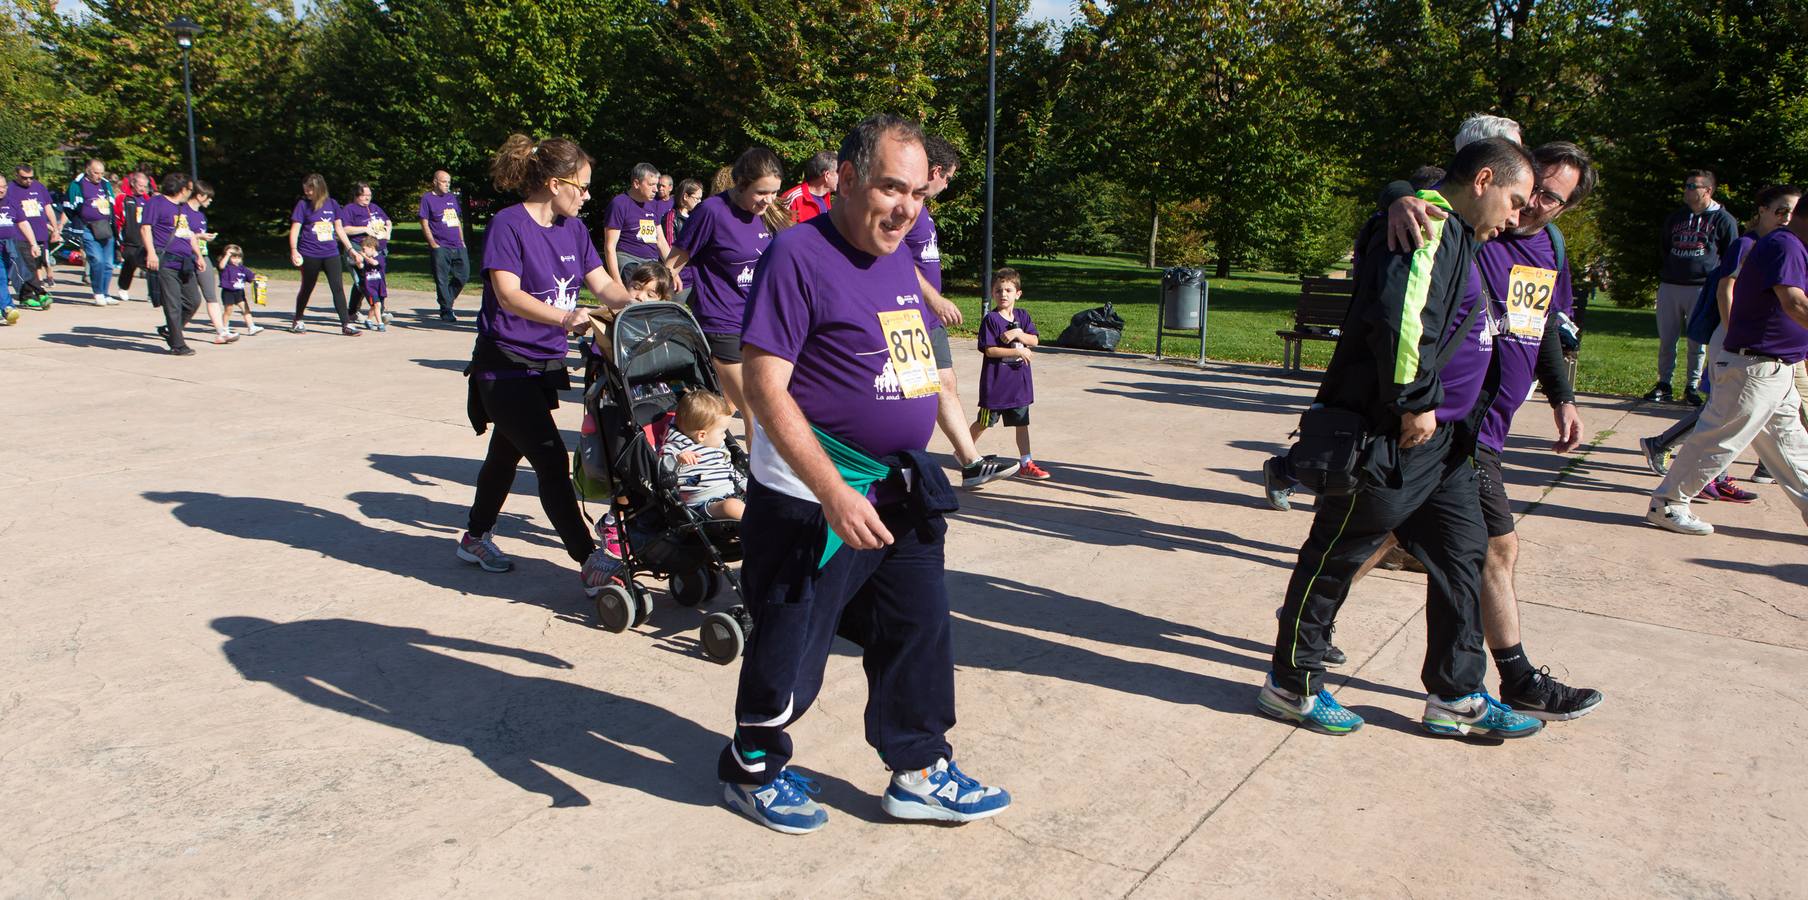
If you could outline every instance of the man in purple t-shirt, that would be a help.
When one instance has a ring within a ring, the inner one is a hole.
[[[625,283],[626,276],[641,265],[656,263],[669,253],[670,248],[660,227],[664,209],[655,197],[660,174],[650,163],[639,163],[632,170],[629,190],[613,198],[605,214],[602,256],[610,276],[619,283]]]
[[[186,342],[182,331],[198,310],[202,300],[198,275],[207,265],[199,246],[200,237],[189,223],[187,200],[194,189],[188,177],[181,173],[169,173],[162,178],[159,195],[147,201],[142,217],[141,233],[146,250],[146,270],[154,272],[166,322],[156,329],[174,356],[191,356],[195,354]]]
[[[429,246],[433,267],[439,316],[442,321],[456,322],[454,307],[459,294],[469,277],[469,263],[463,231],[462,212],[457,195],[451,192],[451,176],[446,170],[434,172],[432,189],[422,195],[418,211],[422,232]]]
[[[30,260],[28,271],[32,272],[38,283],[47,289],[56,283],[48,253],[53,245],[61,240],[63,220],[49,190],[34,177],[34,167],[28,164],[21,164],[16,167],[12,184],[9,188],[5,203],[19,229],[30,233],[39,253]]]
[[[81,244],[89,275],[89,281],[94,303],[101,306],[116,305],[119,301],[108,291],[113,277],[114,260],[117,244],[114,229],[114,186],[107,177],[104,163],[98,159],[90,159],[83,173],[69,183],[66,195],[69,206],[84,226],[81,236]]]
[[[1011,797],[960,773],[945,735],[955,718],[949,606],[944,580],[943,513],[958,507],[941,469],[923,451],[935,426],[937,377],[913,261],[900,245],[929,190],[922,132],[916,124],[888,115],[864,120],[843,142],[838,161],[842,198],[828,214],[778,234],[760,262],[748,303],[743,334],[747,399],[756,423],[750,487],[741,532],[744,545],[742,592],[756,625],[746,647],[735,706],[736,730],[717,765],[729,805],[775,831],[804,834],[826,825],[827,813],[808,797],[815,785],[787,768],[793,745],[786,729],[808,710],[820,690],[827,657],[838,631],[863,647],[870,684],[865,733],[893,775],[881,805],[893,818],[966,822],[1000,813]]]
[[[1808,217],[1795,216],[1787,227],[1775,230],[1754,245],[1737,272],[1722,353],[1711,363],[1712,391],[1694,432],[1678,451],[1665,478],[1651,496],[1646,520],[1670,531],[1698,536],[1712,533],[1712,526],[1690,513],[1689,502],[1752,444],[1760,459],[1808,524],[1808,437],[1801,420],[1801,398],[1794,381],[1792,367],[1808,358],[1808,246]]]

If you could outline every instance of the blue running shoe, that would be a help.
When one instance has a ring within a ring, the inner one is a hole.
[[[986,786],[961,772],[953,762],[943,758],[932,768],[895,773],[882,799],[882,808],[888,815],[899,819],[968,822],[999,814],[1011,804],[1010,794],[1000,788]]]
[[[1435,695],[1428,695],[1422,721],[1423,728],[1434,734],[1452,736],[1486,736],[1506,739],[1532,736],[1543,728],[1542,721],[1513,710],[1486,692],[1475,692],[1450,700],[1444,700]]]
[[[807,795],[820,792],[819,786],[808,778],[786,769],[773,782],[763,785],[744,785],[725,782],[725,799],[729,806],[768,828],[787,834],[809,834],[827,825],[827,812]]]
[[[1314,696],[1295,698],[1280,690],[1269,676],[1258,695],[1258,707],[1265,714],[1284,721],[1289,721],[1309,730],[1335,736],[1345,735],[1360,729],[1365,722],[1362,718],[1342,707],[1327,690],[1320,689]]]

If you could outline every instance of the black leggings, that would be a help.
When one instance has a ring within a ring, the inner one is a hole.
[[[585,562],[596,547],[581,512],[569,474],[570,459],[549,407],[548,394],[538,377],[477,381],[476,388],[492,427],[490,446],[478,476],[474,501],[469,515],[468,530],[477,536],[493,531],[504,502],[511,491],[519,462],[525,457],[536,472],[542,507],[560,536],[568,555],[576,562]]]
[[[145,260],[145,252],[142,246],[122,244],[120,256],[121,264],[118,282],[119,289],[122,293],[130,290],[134,274],[138,272],[146,272],[146,278],[147,284],[154,280],[154,274],[143,269],[143,264]]]
[[[341,258],[336,256],[322,258],[304,257],[301,269],[301,281],[296,300],[295,319],[301,321],[307,309],[311,293],[322,270],[328,275],[328,283],[336,310],[343,326],[349,325],[351,320],[348,314],[347,301],[343,279],[343,269]]]

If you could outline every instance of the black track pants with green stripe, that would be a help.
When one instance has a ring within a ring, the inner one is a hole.
[[[1400,488],[1368,489],[1353,497],[1320,498],[1311,530],[1292,575],[1281,614],[1272,665],[1274,684],[1290,692],[1306,694],[1321,689],[1331,627],[1359,569],[1391,532],[1428,570],[1427,625],[1428,645],[1421,676],[1426,691],[1450,698],[1483,689],[1487,669],[1479,613],[1480,570],[1487,550],[1487,535],[1480,513],[1475,469],[1470,459],[1452,451],[1454,427],[1443,424],[1424,445],[1400,452]]]

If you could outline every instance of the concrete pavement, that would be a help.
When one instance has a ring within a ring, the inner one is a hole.
[[[1560,678],[1607,694],[1594,714],[1503,747],[1438,740],[1419,732],[1423,578],[1382,572],[1356,588],[1337,632],[1351,658],[1335,689],[1371,726],[1341,740],[1301,732],[1254,713],[1280,595],[1310,512],[1273,513],[1259,501],[1259,461],[1282,444],[1311,385],[1256,366],[1171,367],[1132,358],[1049,352],[1037,358],[1036,453],[1055,479],[966,493],[949,538],[961,722],[952,735],[964,769],[1015,793],[1005,816],[958,828],[884,822],[876,800],[887,776],[860,734],[865,685],[856,657],[833,657],[821,702],[795,728],[799,768],[821,781],[831,827],[802,839],[764,831],[723,808],[712,764],[729,728],[736,669],[707,663],[695,648],[696,613],[660,601],[650,625],[620,636],[600,630],[522,469],[497,537],[518,569],[488,576],[452,559],[484,443],[464,422],[462,369],[472,331],[429,322],[430,296],[397,291],[398,328],[357,338],[272,331],[181,360],[162,354],[149,306],[63,303],[0,332],[7,456],[0,466],[0,824],[0,896],[1002,896],[1802,896],[1808,793],[1798,772],[1808,726],[1808,529],[1774,486],[1750,507],[1719,503],[1702,512],[1720,531],[1704,539],[1672,535],[1641,523],[1650,476],[1635,447],[1682,411],[1595,397],[1583,405],[1590,445],[1570,461],[1548,454],[1549,416],[1529,404],[1507,455],[1524,546],[1520,580],[1528,653]],[[972,400],[979,356],[961,353],[963,382]],[[283,310],[293,288],[277,283],[269,311]],[[1001,428],[981,448],[1010,452]]]

